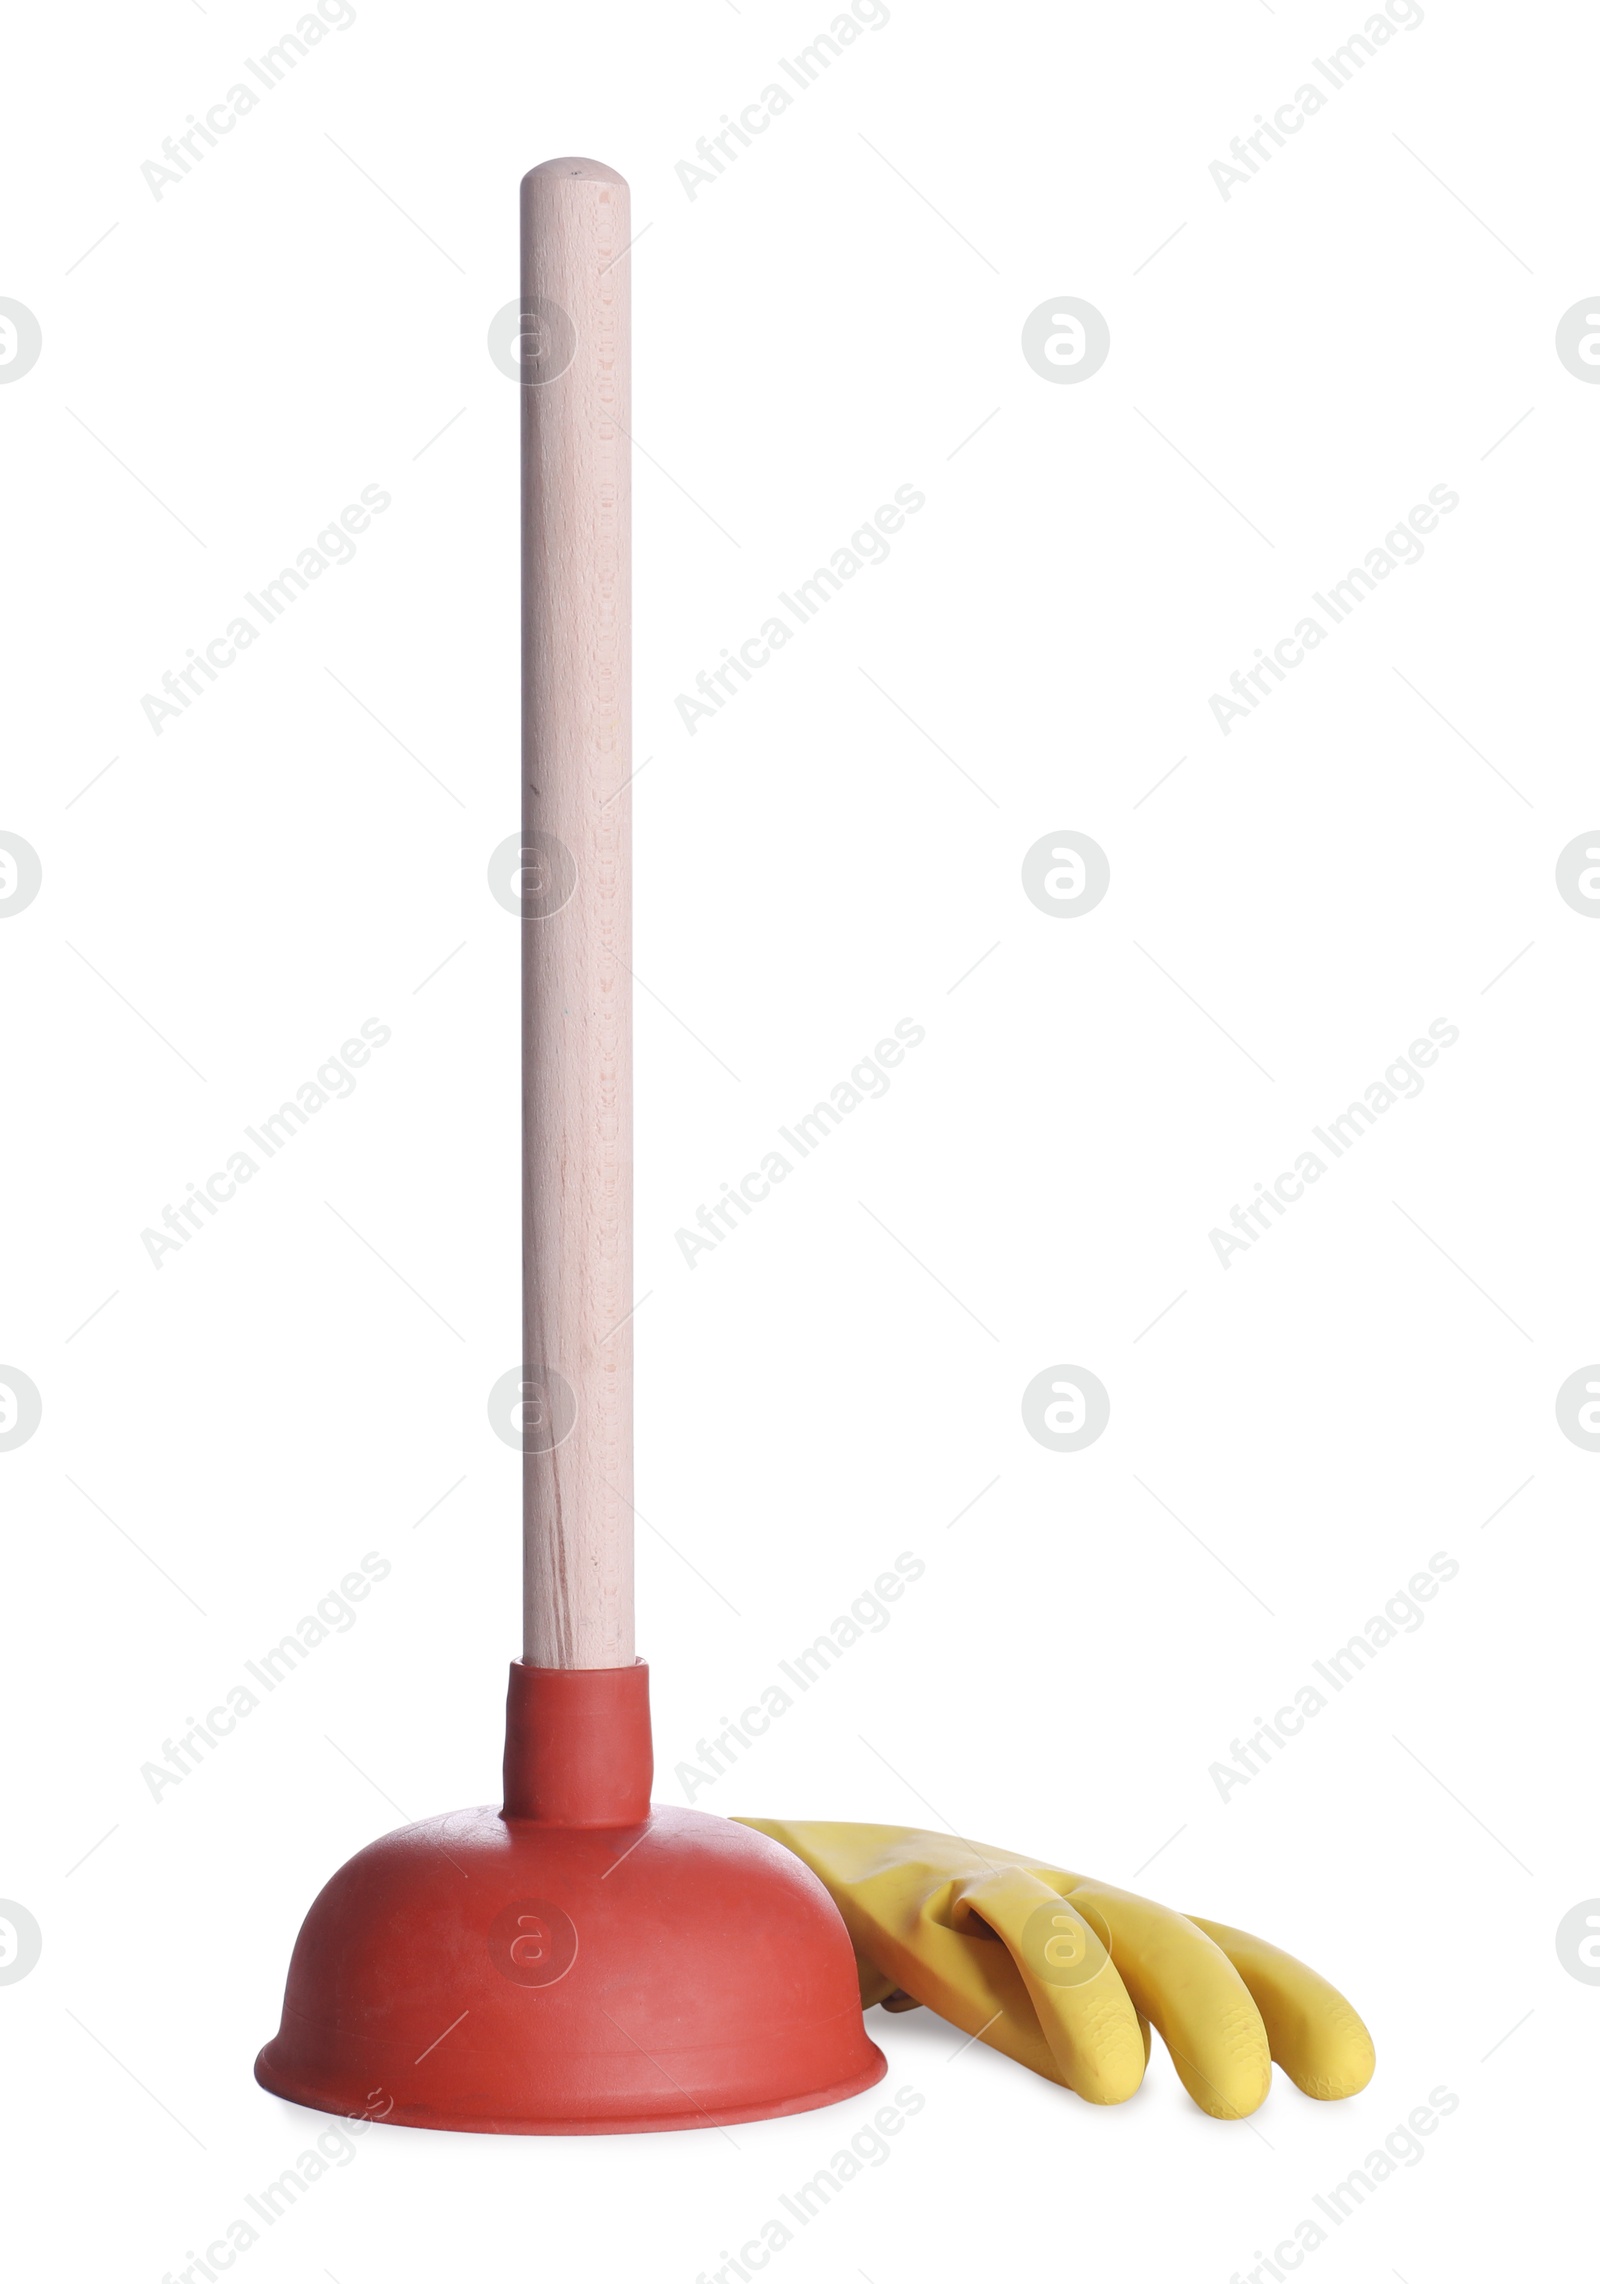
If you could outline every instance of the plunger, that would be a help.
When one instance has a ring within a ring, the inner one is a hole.
[[[441,2130],[559,2134],[676,2129],[791,2114],[845,2099],[878,2081],[886,2063],[865,2034],[852,1943],[824,1887],[794,1855],[751,1829],[692,1809],[652,1807],[648,1673],[633,1640],[630,871],[630,402],[627,184],[604,164],[564,157],[535,168],[521,183],[523,714],[522,856],[524,1639],[507,1698],[503,1807],[468,1808],[394,1831],[351,1858],[313,1902],[291,1955],[281,2027],[255,2063],[265,2089],[313,2109]]]

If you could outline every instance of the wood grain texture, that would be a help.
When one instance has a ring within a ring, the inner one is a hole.
[[[533,379],[522,381],[523,817],[525,880],[548,882],[544,917],[523,917],[524,1377],[530,1384],[524,1464],[524,1659],[573,1669],[633,1662],[631,877],[630,544],[629,193],[620,175],[592,160],[558,158],[535,169],[522,182],[522,293]]]

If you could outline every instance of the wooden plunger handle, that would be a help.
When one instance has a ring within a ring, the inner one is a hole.
[[[630,717],[631,647],[629,215],[629,192],[621,176],[595,161],[563,157],[535,168],[521,183],[523,755],[524,1660],[546,1668],[618,1667],[633,1663],[632,1188]]]

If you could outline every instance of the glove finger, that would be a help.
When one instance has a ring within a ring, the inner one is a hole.
[[[1222,1949],[1196,1925],[1167,1907],[1087,1879],[1073,1886],[1070,1899],[1083,1914],[1101,1929],[1136,2010],[1154,2023],[1168,2049],[1180,2079],[1193,2100],[1211,2116],[1229,2119],[1243,2118],[1261,2105],[1271,2084],[1269,2036],[1248,1986]]]
[[[977,1919],[1001,1939],[1015,1964],[1061,2081],[1084,2099],[1103,2105],[1122,2102],[1139,2088],[1148,2052],[1133,2004],[1096,1928],[1068,1901],[1033,1874],[1019,1868],[1005,1868],[960,1881],[950,1894],[950,1926],[958,1933],[969,1932]]]
[[[1330,1983],[1290,1955],[1248,1933],[1203,1919],[1191,1919],[1225,1954],[1245,1984],[1266,2026],[1272,2056],[1304,2094],[1323,2100],[1343,2099],[1362,2090],[1373,2075],[1376,2055],[1367,2028],[1342,1994]]]

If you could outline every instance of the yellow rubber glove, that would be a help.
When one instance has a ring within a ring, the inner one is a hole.
[[[1012,1851],[907,1827],[741,1819],[791,1850],[823,1881],[842,1916],[855,1948],[864,2006],[923,2003],[963,2031],[1095,2103],[1127,2100],[1142,2080],[1154,2023],[1191,2098],[1213,2117],[1235,2119],[1255,2111],[1268,2092],[1274,2059],[1308,2096],[1340,2100],[1363,2089],[1376,2060],[1367,2029],[1339,1991],[1287,1954],[1240,1930],[1190,1916]]]

